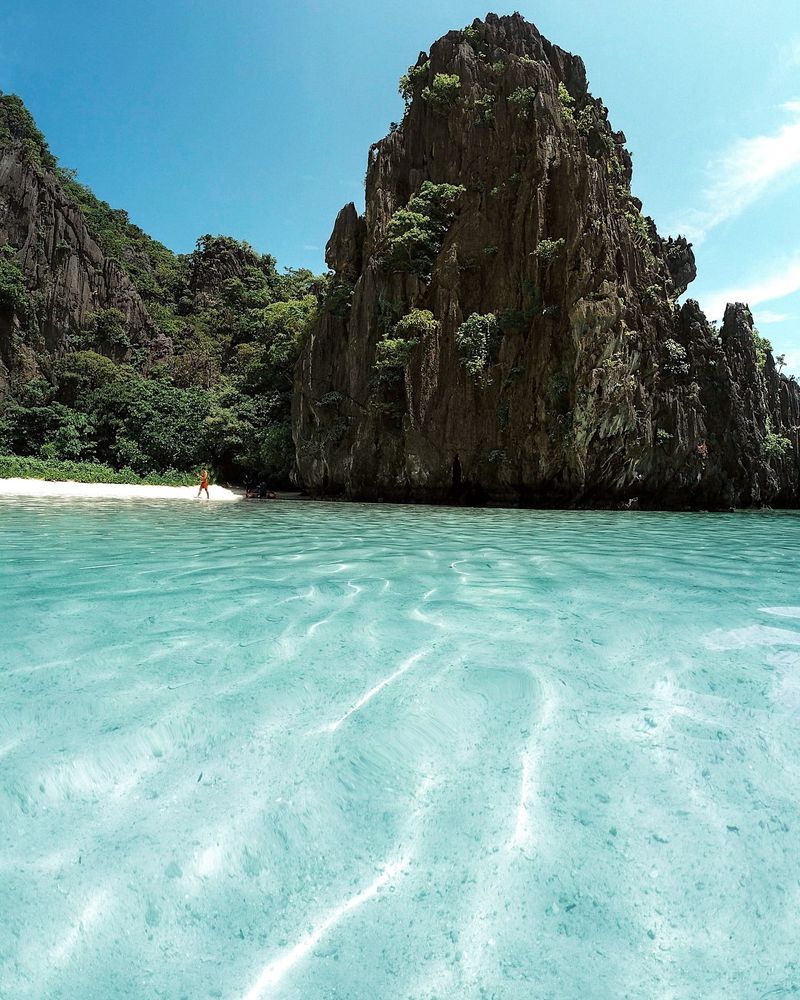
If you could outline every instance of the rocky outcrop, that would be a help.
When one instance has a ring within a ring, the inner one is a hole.
[[[364,218],[349,204],[339,215],[326,253],[334,288],[344,289],[308,339],[296,371],[293,423],[299,476],[310,492],[371,499],[559,504],[631,504],[685,507],[798,503],[800,391],[779,373],[754,331],[747,307],[730,306],[720,332],[709,325],[696,303],[675,304],[697,273],[691,248],[683,238],[663,240],[630,192],[631,162],[622,134],[611,129],[604,104],[589,94],[583,62],[548,42],[524,18],[490,16],[462,31],[450,32],[422,54],[403,82],[409,105],[402,123],[369,151]]]
[[[117,360],[124,360],[129,351],[142,348],[153,361],[171,352],[170,341],[159,332],[139,294],[121,266],[104,254],[89,232],[83,212],[67,195],[53,169],[36,162],[25,143],[8,135],[0,147],[0,247],[8,246],[14,251],[12,262],[21,272],[30,294],[30,307],[23,315],[8,302],[0,302],[0,394],[7,388],[11,377],[16,374],[29,377],[47,364],[47,357],[57,356],[70,348],[70,338],[84,332],[98,313],[109,309],[118,310],[130,345],[116,351]]]
[[[186,258],[188,286],[196,306],[202,306],[216,300],[226,283],[231,280],[244,278],[249,268],[268,271],[274,264],[274,259],[268,256],[262,257],[246,244],[241,243],[229,237],[205,235],[198,240],[197,249]]]

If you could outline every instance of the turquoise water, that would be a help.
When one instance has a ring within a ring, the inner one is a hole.
[[[292,503],[238,505],[0,500],[0,997],[82,1000],[165,998],[424,1000],[455,998],[773,998],[800,992],[800,518],[790,513],[707,515],[489,511]]]

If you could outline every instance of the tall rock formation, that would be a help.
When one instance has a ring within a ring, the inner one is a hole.
[[[0,95],[0,264],[6,275],[19,273],[27,294],[12,296],[0,281],[0,397],[14,375],[29,377],[48,364],[46,358],[69,350],[71,339],[81,334],[104,312],[111,309],[125,333],[125,346],[108,347],[121,361],[131,349],[141,348],[155,360],[171,352],[170,341],[159,332],[140,295],[121,265],[104,253],[89,231],[84,214],[63,186],[56,170],[56,162],[26,109],[15,95]]]
[[[675,304],[695,275],[694,256],[685,239],[663,240],[630,192],[631,162],[623,134],[612,130],[603,103],[589,95],[583,62],[544,39],[535,27],[518,15],[487,18],[439,39],[402,80],[408,106],[403,122],[369,150],[364,217],[350,204],[339,213],[326,253],[333,275],[327,306],[297,366],[293,422],[299,476],[310,492],[356,498],[435,501],[480,500],[529,504],[638,504],[679,507],[798,503],[800,395],[797,384],[778,374],[745,306],[730,306],[719,332],[708,323],[696,303]]]

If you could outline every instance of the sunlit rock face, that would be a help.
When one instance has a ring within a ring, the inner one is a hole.
[[[107,309],[118,310],[131,344],[127,350],[138,350],[155,360],[171,352],[171,345],[152,320],[141,297],[121,265],[104,253],[90,233],[81,209],[66,195],[53,169],[32,162],[23,141],[12,134],[0,140],[0,246],[13,249],[12,263],[21,270],[28,288],[36,291],[32,306],[33,316],[22,316],[0,297],[0,395],[14,376],[30,377],[42,372],[45,354],[57,355],[69,349],[70,338],[86,327],[93,315]],[[116,360],[127,360],[126,351],[116,353]]]
[[[623,134],[612,130],[603,103],[589,95],[583,62],[549,42],[521,16],[488,16],[465,30],[449,32],[420,57],[407,82],[408,108],[402,123],[369,150],[364,218],[350,205],[341,211],[327,249],[335,293],[305,348],[296,372],[294,426],[299,477],[311,492],[400,500],[492,500],[501,502],[713,506],[798,502],[800,392],[756,346],[749,311],[740,305],[729,309],[722,331],[713,329],[695,303],[675,304],[696,274],[692,249],[682,238],[663,240],[630,192],[631,162]],[[457,186],[432,238],[419,199],[425,182]],[[415,310],[429,311],[432,321],[410,338],[401,321]]]

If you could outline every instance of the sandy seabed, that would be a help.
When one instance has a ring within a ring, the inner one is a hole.
[[[89,483],[48,481],[35,479],[11,478],[0,480],[0,496],[41,497],[75,497],[105,499],[173,499],[188,500],[197,498],[197,486],[176,487],[151,485]],[[237,501],[244,498],[244,492],[213,485],[209,489],[211,502],[221,501],[226,502]],[[207,502],[204,494],[201,501]]]

